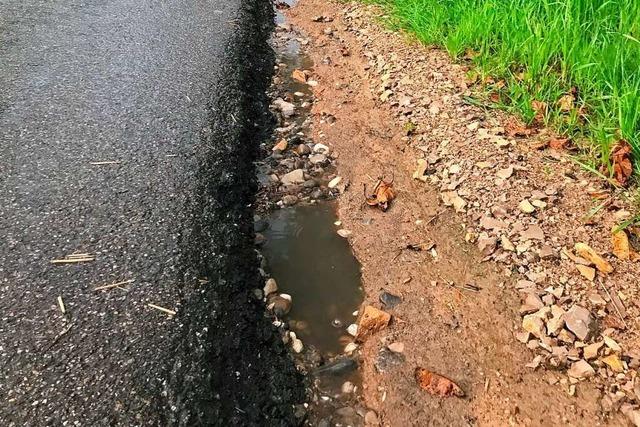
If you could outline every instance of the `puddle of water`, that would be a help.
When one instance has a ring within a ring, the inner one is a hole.
[[[288,317],[292,328],[307,346],[312,345],[323,354],[328,355],[341,353],[345,341],[352,341],[346,332],[347,326],[355,321],[353,313],[363,301],[360,266],[353,254],[347,240],[337,235],[334,223],[336,219],[333,205],[328,203],[307,206],[302,205],[292,208],[275,211],[270,217],[269,228],[265,233],[267,241],[262,251],[267,260],[271,274],[276,280],[281,291],[290,294],[293,300],[292,309]]]

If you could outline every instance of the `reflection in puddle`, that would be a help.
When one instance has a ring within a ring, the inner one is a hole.
[[[293,305],[289,317],[291,327],[307,346],[312,346],[325,355],[340,353],[346,343],[352,339],[346,332],[346,328],[355,321],[354,310],[357,310],[363,299],[361,284],[360,265],[355,258],[347,241],[337,235],[334,224],[335,214],[331,203],[303,206],[275,211],[269,219],[270,227],[265,233],[267,240],[262,252],[267,259],[271,275],[277,280],[280,289],[293,297]]]

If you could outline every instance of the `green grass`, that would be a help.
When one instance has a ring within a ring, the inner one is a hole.
[[[583,158],[592,168],[611,167],[609,159],[612,147],[622,138],[632,144],[634,159],[640,159],[640,0],[372,0],[387,7],[394,26],[413,32],[425,44],[442,46],[456,59],[472,57],[480,75],[508,83],[498,90],[503,106],[522,115],[526,122],[533,122],[535,114],[531,104],[534,100],[546,102],[548,107],[544,123],[573,138],[583,150]],[[575,108],[564,112],[557,104],[561,97],[571,92],[575,90]]]

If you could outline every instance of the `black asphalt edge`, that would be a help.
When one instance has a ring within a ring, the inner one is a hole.
[[[269,132],[271,119],[266,93],[273,70],[274,54],[268,43],[273,26],[273,10],[269,0],[243,1],[238,21],[232,23],[236,29],[227,46],[222,75],[214,80],[223,90],[212,90],[216,97],[210,100],[210,126],[201,133],[201,144],[195,152],[199,162],[196,196],[188,208],[192,215],[192,231],[182,242],[186,255],[182,262],[184,269],[183,304],[177,319],[182,330],[173,346],[175,350],[174,363],[159,404],[164,408],[163,425],[196,425],[288,426],[301,424],[294,414],[294,405],[305,400],[302,376],[298,372],[290,355],[269,319],[265,316],[263,303],[255,297],[253,290],[262,286],[254,244],[253,209],[257,187],[254,161],[257,157],[259,144]],[[205,278],[209,282],[199,284],[197,280]]]

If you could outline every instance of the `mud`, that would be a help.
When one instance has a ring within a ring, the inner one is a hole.
[[[578,384],[579,400],[569,394],[567,381],[551,370],[542,374],[526,366],[530,356],[516,340],[518,298],[500,269],[485,261],[474,247],[464,242],[463,221],[440,206],[437,189],[422,185],[412,179],[416,155],[407,144],[407,132],[380,100],[379,82],[371,80],[369,59],[376,58],[375,46],[388,38],[383,28],[366,28],[369,40],[362,42],[355,37],[353,27],[343,19],[344,4],[315,0],[304,0],[286,13],[292,26],[310,39],[308,49],[315,64],[313,75],[315,81],[312,129],[314,137],[320,137],[337,153],[337,172],[352,184],[338,199],[340,220],[353,232],[349,240],[363,268],[363,282],[367,303],[386,309],[394,316],[391,327],[366,341],[362,354],[365,404],[378,412],[383,425],[591,425],[620,422],[604,417],[599,407],[599,391],[589,383]],[[412,375],[417,366],[429,369],[455,380],[464,390],[468,397],[444,399],[432,396],[419,388]],[[373,185],[377,176],[394,174],[397,198],[386,213],[364,205],[362,185]],[[385,292],[401,297],[394,307],[384,306],[380,301]],[[388,346],[396,342],[404,343],[402,356],[389,352]],[[401,36],[392,42],[395,49],[415,49],[401,44]],[[408,246],[424,245],[434,250],[407,250]],[[335,122],[327,123],[321,119],[327,114],[335,115]],[[317,16],[331,17],[331,22],[318,22]],[[347,12],[364,6],[348,5]]]

